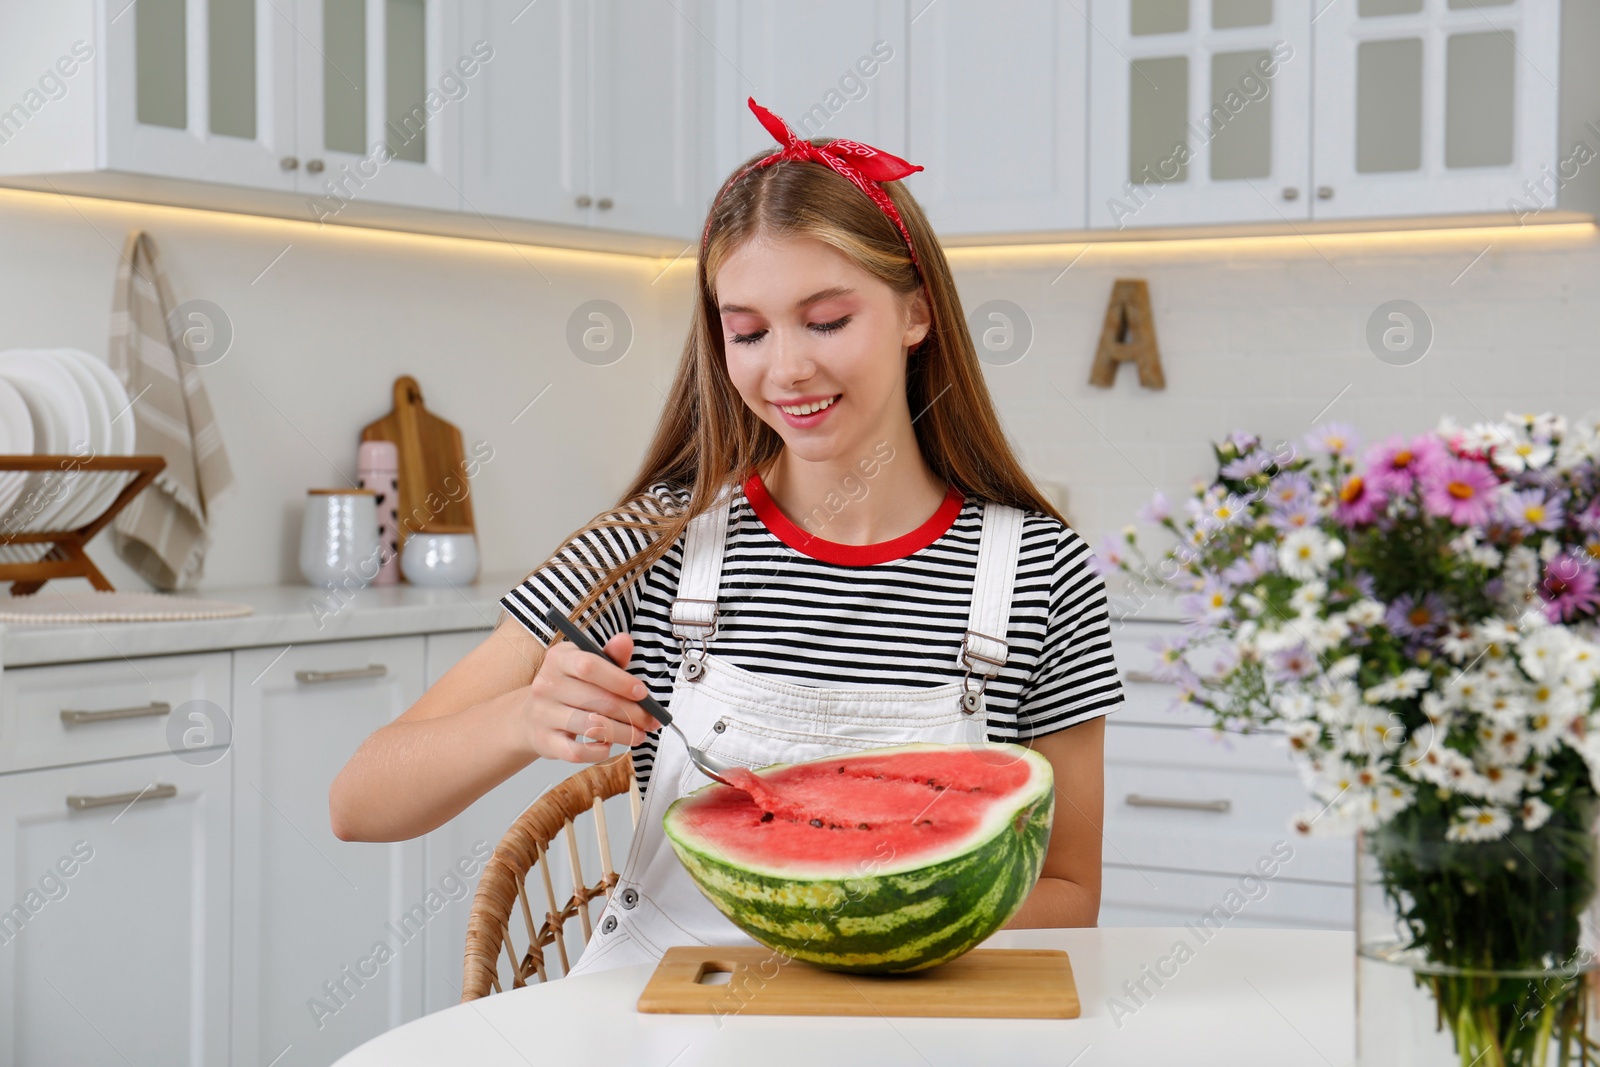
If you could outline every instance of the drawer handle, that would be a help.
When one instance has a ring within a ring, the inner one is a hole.
[[[64,709],[60,711],[61,722],[69,726],[133,718],[163,716],[170,714],[171,706],[168,702],[153,702],[147,705],[99,710],[84,710]]]
[[[317,683],[385,676],[387,672],[386,665],[374,664],[364,667],[330,671],[314,670],[295,670],[295,680],[305,683]]]
[[[1166,681],[1149,671],[1137,669],[1126,669],[1124,673],[1125,681],[1139,683],[1150,683],[1167,685],[1172,683]]]
[[[1125,797],[1125,804],[1132,806],[1152,807],[1208,811],[1224,813],[1231,809],[1230,799],[1204,800],[1152,797],[1130,793]]]
[[[98,796],[70,795],[65,799],[69,810],[78,811],[111,806],[128,806],[134,803],[176,797],[178,792],[176,786],[169,784],[158,784],[138,791]]]

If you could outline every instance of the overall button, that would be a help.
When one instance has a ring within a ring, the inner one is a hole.
[[[630,887],[623,890],[620,895],[620,904],[625,909],[632,909],[637,904],[638,898],[638,894],[636,890]]]
[[[725,721],[719,720],[714,723],[713,728],[714,732],[719,733],[719,734],[725,731],[727,727]]]
[[[618,924],[618,919],[614,916],[607,916],[602,923],[600,929],[603,934],[608,934],[614,931]]]

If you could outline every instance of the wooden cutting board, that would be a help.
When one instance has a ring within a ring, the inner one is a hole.
[[[393,411],[362,429],[361,441],[391,441],[397,445],[399,484],[399,546],[402,550],[409,532],[447,527],[474,529],[469,480],[466,475],[462,437],[456,426],[426,410],[419,384],[410,376],[400,376],[393,383]],[[428,507],[430,495],[435,498],[436,508]]]
[[[643,1013],[714,1014],[1023,1018],[1077,1018],[1080,1005],[1067,952],[1056,949],[977,949],[930,970],[895,976],[864,976],[827,971],[760,947],[676,946],[667,950],[640,997],[636,1008]],[[731,974],[726,984],[702,984],[701,977],[718,972]]]

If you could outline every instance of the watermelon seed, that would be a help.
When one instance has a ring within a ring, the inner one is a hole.
[[[810,820],[810,825],[814,827],[821,828],[823,825],[822,821],[818,818],[814,818]]]
[[[868,823],[863,822],[858,825],[858,829],[866,830],[870,828]]]
[[[759,821],[765,823],[772,821],[774,819],[774,815],[771,811],[763,813]]]

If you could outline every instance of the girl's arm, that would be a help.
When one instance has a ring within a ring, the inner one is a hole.
[[[1030,741],[1027,745],[1046,756],[1053,766],[1056,801],[1051,834],[1040,878],[1018,913],[1006,924],[1006,928],[1067,927],[1097,927],[1101,893],[1105,715],[1099,716]]]
[[[328,795],[333,833],[343,841],[392,841],[410,839],[437,828],[540,756],[587,764],[610,755],[612,744],[637,744],[655,721],[638,704],[620,699],[638,682],[621,667],[632,655],[632,637],[618,633],[603,647],[614,662],[610,665],[564,641],[551,651],[509,613],[489,636],[440,678],[411,708],[367,738],[333,781]],[[575,739],[581,733],[608,743],[588,745]]]

